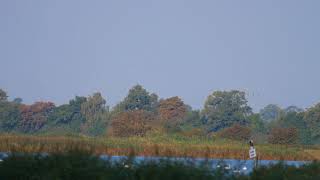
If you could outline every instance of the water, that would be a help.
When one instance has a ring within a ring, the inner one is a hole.
[[[215,159],[193,158],[174,158],[152,157],[136,156],[138,157],[134,157],[134,162],[138,163],[144,161],[157,161],[155,162],[162,160],[179,161],[185,163],[190,163],[190,162],[196,166],[199,166],[203,164],[208,164],[210,168],[214,169],[219,168],[223,168],[232,172],[236,173],[240,173],[247,174],[253,171],[255,163],[254,160],[248,160],[226,159]],[[259,160],[258,162],[258,166],[268,166],[282,162],[287,165],[298,167],[299,167],[307,163],[309,163],[309,161],[288,161],[268,160]],[[119,162],[128,158],[124,156],[114,156],[100,155],[101,159],[107,160],[111,160],[113,162]],[[126,166],[126,164],[123,165]]]
[[[203,164],[207,164],[210,168],[214,169],[219,168],[223,168],[234,173],[238,173],[247,174],[251,172],[254,168],[254,163],[256,163],[252,160],[247,160],[225,159],[215,159],[193,158],[176,158],[172,157],[168,158],[158,157],[151,157],[137,156],[132,160],[136,163],[139,163],[143,161],[154,161],[156,162],[161,160],[178,161],[184,163],[191,163],[195,165],[195,166],[199,166]],[[128,158],[124,156],[112,156],[102,155],[99,157],[103,160],[109,160],[112,162],[124,162]],[[282,161],[283,163],[287,165],[299,167],[307,163],[310,163],[307,161]],[[259,166],[268,166],[270,165],[279,163],[281,161],[273,160],[259,160],[258,163]],[[10,155],[8,153],[0,152],[0,164],[3,160],[4,159],[6,158]],[[123,163],[125,167],[129,167],[131,165]],[[47,156],[48,154],[43,152],[42,156]]]

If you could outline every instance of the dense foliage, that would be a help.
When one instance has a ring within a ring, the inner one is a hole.
[[[86,97],[77,96],[66,104],[58,105],[58,106],[51,102],[36,102],[32,104],[24,104],[21,98],[10,98],[5,90],[0,89],[0,132],[11,133],[46,134],[73,135],[103,136],[110,135],[122,137],[139,136],[144,136],[149,132],[158,132],[191,136],[209,136],[216,134],[223,138],[242,140],[252,138],[259,143],[265,143],[270,142],[276,144],[320,144],[320,103],[308,109],[304,110],[295,106],[290,106],[285,109],[273,104],[268,105],[258,113],[253,113],[244,92],[236,90],[226,91],[214,91],[207,98],[204,104],[204,108],[200,110],[194,110],[188,105],[178,96],[172,97],[165,99],[159,99],[157,94],[149,92],[140,85],[136,85],[130,89],[126,97],[118,104],[110,109],[105,99],[99,91],[91,95]]]
[[[147,132],[151,129],[150,125],[148,125],[152,120],[152,116],[147,112],[143,110],[136,110],[128,112],[123,112],[116,115],[113,119],[111,124],[110,135],[120,137],[141,136],[145,136]]]
[[[202,114],[204,115],[206,124],[209,131],[217,131],[227,127],[229,127],[236,123],[243,125],[248,124],[248,116],[252,113],[252,109],[248,106],[246,98],[244,92],[234,90],[232,91],[216,91],[211,94],[206,100]]]

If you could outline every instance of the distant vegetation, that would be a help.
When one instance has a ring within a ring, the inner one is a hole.
[[[127,96],[118,104],[112,108],[107,105],[107,102],[99,92],[94,93],[88,97],[81,97],[77,96],[66,104],[57,106],[52,102],[36,102],[32,104],[24,104],[21,98],[17,98],[9,100],[6,92],[0,89],[0,133],[18,134],[76,136],[115,137],[144,137],[154,133],[172,135],[184,137],[190,137],[221,138],[240,141],[245,141],[249,139],[254,139],[256,143],[264,144],[268,143],[277,144],[297,144],[305,145],[320,144],[320,103],[305,110],[294,106],[283,108],[276,105],[269,105],[264,108],[258,113],[254,113],[248,103],[245,93],[237,90],[212,92],[204,103],[203,109],[199,110],[194,110],[179,97],[172,97],[165,99],[159,99],[155,93],[150,93],[139,84],[131,88]]]

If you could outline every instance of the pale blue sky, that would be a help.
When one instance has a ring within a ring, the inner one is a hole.
[[[214,90],[240,89],[248,92],[250,104],[257,110],[267,104],[274,103],[284,106],[293,105],[307,107],[320,101],[320,1],[316,0],[240,0],[197,0],[189,1],[167,0],[147,1],[95,0],[55,0],[0,0],[0,87],[8,91],[10,96],[23,98],[26,103],[41,100],[48,100],[59,104],[64,103],[76,95],[87,95],[99,90],[106,98],[109,104],[113,105],[121,100],[126,94],[129,88],[138,83],[161,97],[166,97],[178,95],[195,108],[201,108],[206,97]]]

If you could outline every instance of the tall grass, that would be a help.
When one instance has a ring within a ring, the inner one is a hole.
[[[5,152],[18,152],[35,153],[39,152],[52,153],[64,153],[74,149],[80,149],[90,151],[94,154],[119,155],[128,156],[126,155],[133,154],[139,156],[154,156],[187,157],[220,158],[248,159],[248,146],[245,142],[227,141],[229,140],[189,137],[185,137],[174,135],[158,135],[143,137],[117,138],[112,137],[100,138],[94,138],[81,136],[77,137],[53,136],[25,136],[6,134],[2,134],[0,137],[0,151]],[[256,147],[259,159],[274,160],[313,160],[316,158],[307,152],[315,152],[319,151],[319,147],[310,147],[306,148],[301,146],[289,146],[264,144],[266,145],[258,145]]]

